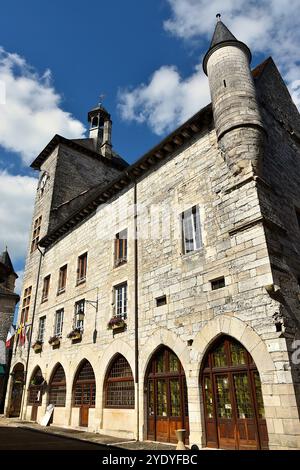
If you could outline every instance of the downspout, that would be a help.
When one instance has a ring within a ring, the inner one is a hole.
[[[26,367],[24,373],[24,381],[22,399],[21,410],[20,414],[21,420],[23,417],[23,411],[25,399],[26,391],[26,385],[28,373],[28,369],[30,353],[32,339],[34,320],[36,311],[37,299],[41,267],[42,261],[44,254],[40,249],[38,246],[38,248],[40,254],[38,270],[36,284],[36,288],[34,301],[33,308],[31,323],[31,328],[29,337],[27,354],[26,363]],[[26,336],[26,332],[25,330],[25,334]]]
[[[136,438],[139,442],[139,342],[138,329],[139,325],[138,308],[138,248],[138,228],[137,223],[138,223],[137,200],[137,185],[134,181],[134,284],[135,296],[134,294],[135,316],[135,368],[136,402],[137,419],[136,428]]]

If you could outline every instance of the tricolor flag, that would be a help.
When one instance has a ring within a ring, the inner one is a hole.
[[[9,348],[11,346],[12,342],[12,338],[13,338],[15,334],[15,330],[13,326],[11,324],[6,340],[6,348]]]

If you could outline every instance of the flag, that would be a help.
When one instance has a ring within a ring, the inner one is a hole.
[[[6,342],[6,348],[9,348],[11,346],[12,342],[12,338],[13,338],[15,334],[15,330],[13,326],[11,325],[7,335]]]
[[[21,325],[20,340],[20,345],[23,346],[24,346],[26,338],[25,329],[25,325],[23,324]]]

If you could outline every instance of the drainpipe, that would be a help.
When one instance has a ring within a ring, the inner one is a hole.
[[[137,441],[139,441],[139,355],[138,328],[139,324],[138,309],[138,229],[137,224],[138,220],[137,205],[137,185],[134,181],[134,281],[135,285],[134,287],[135,293],[134,297],[135,313],[135,375],[136,397],[137,423],[136,436]]]
[[[44,256],[44,253],[40,250],[39,246],[38,248],[40,255],[38,269],[36,284],[35,296],[34,300],[32,316],[31,323],[31,328],[29,337],[27,354],[26,363],[26,367],[24,373],[24,381],[22,399],[20,417],[23,418],[23,411],[25,399],[26,391],[26,385],[28,373],[28,369],[30,353],[32,339],[34,320],[36,311],[37,299],[41,268],[42,260]],[[26,331],[25,329],[25,333],[26,335]]]

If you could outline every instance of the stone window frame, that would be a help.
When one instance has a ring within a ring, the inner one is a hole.
[[[128,285],[127,281],[126,281],[114,286],[113,292],[114,296],[114,317],[116,317],[125,320],[127,319],[128,307]]]
[[[48,299],[50,287],[51,274],[45,276],[43,282],[42,299],[41,301],[42,303],[48,301]]]
[[[198,204],[186,210],[181,213],[181,222],[182,244],[182,251],[184,255],[192,253],[199,250],[203,247],[203,242],[201,226],[200,209]],[[192,234],[192,238],[186,239],[186,232],[193,232],[188,234],[190,237]],[[187,246],[188,243],[192,243],[192,247],[188,249]]]
[[[85,282],[86,282],[87,266],[88,254],[87,250],[86,252],[82,254],[78,257],[77,266],[77,273],[76,286]]]
[[[58,337],[62,337],[63,326],[64,320],[64,308],[59,308],[61,309],[56,310],[55,314],[54,331],[54,336]],[[60,315],[60,320],[58,320],[58,319]],[[58,325],[60,325],[59,329],[58,326]]]
[[[60,266],[59,273],[58,286],[57,295],[59,295],[65,292],[66,288],[67,278],[68,265],[66,264],[61,267]]]
[[[126,228],[116,234],[115,238],[114,249],[114,267],[117,267],[123,264],[127,263],[128,253],[128,229]]]
[[[84,298],[75,302],[74,307],[74,314],[73,325],[73,329],[77,329],[83,332],[84,328],[84,319],[78,319],[78,316],[81,315],[85,315],[86,304],[86,300]],[[81,304],[81,309],[80,307]]]
[[[32,286],[28,286],[30,287],[25,288],[23,296],[22,308],[21,313],[21,319],[20,323],[23,324],[25,324],[28,320],[30,306],[32,291]]]
[[[42,219],[42,216],[39,216],[34,222],[32,239],[31,246],[31,253],[32,253],[37,250],[38,246],[39,239],[40,235]]]
[[[37,339],[37,341],[38,341],[42,343],[44,342],[45,333],[46,327],[46,317],[45,315],[39,318],[38,330]]]

